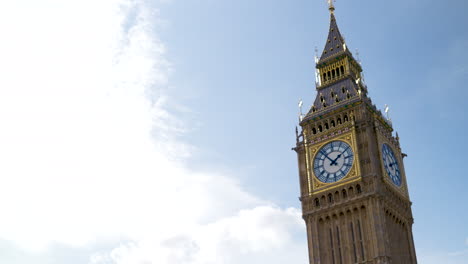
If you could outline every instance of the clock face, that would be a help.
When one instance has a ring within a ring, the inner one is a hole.
[[[382,147],[383,160],[385,169],[388,175],[394,184],[398,186],[401,186],[401,177],[399,165],[397,160],[392,149],[391,150],[390,146],[384,143]]]
[[[316,155],[314,161],[313,167],[316,178],[320,181],[324,183],[331,183],[336,182],[342,179],[347,175],[351,168],[354,160],[354,155],[352,149],[350,145],[342,141],[334,141],[327,144],[320,149]]]

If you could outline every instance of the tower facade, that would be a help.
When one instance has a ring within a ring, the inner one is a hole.
[[[306,224],[310,264],[321,264],[379,263],[410,264],[417,263],[412,232],[413,217],[403,162],[404,155],[401,150],[398,135],[394,136],[391,122],[376,107],[368,96],[367,88],[362,79],[362,69],[360,64],[348,49],[338,28],[334,13],[334,7],[330,0],[330,26],[329,33],[323,53],[317,61],[317,96],[310,110],[300,122],[301,132],[296,133],[297,138],[295,150],[298,156],[300,187],[300,197],[304,219]]]

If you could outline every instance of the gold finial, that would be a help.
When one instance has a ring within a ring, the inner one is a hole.
[[[335,8],[334,5],[335,0],[327,0],[329,5],[329,9],[331,13],[334,13]]]

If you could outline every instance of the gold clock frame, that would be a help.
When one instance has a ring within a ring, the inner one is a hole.
[[[306,148],[308,161],[307,163],[311,165],[306,169],[311,172],[307,174],[309,179],[308,179],[310,186],[309,188],[311,193],[317,193],[321,192],[359,180],[361,177],[361,172],[359,163],[359,154],[357,150],[356,138],[353,130],[351,132],[335,137],[331,138],[327,140]],[[349,171],[345,176],[345,177],[338,181],[333,183],[324,183],[318,180],[315,174],[313,167],[313,162],[318,151],[324,146],[329,143],[335,141],[342,141],[350,145],[353,151],[354,158],[352,167]]]
[[[400,147],[386,137],[383,136],[378,133],[378,142],[379,156],[383,179],[385,183],[386,183],[403,195],[408,196],[408,191],[407,186],[406,175],[404,167],[403,160]],[[383,159],[383,151],[382,153],[383,144],[387,144],[391,148],[394,153],[399,165],[400,169],[400,174],[402,182],[400,186],[395,185],[386,171]]]

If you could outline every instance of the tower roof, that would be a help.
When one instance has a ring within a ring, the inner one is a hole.
[[[334,15],[333,9],[330,9],[331,12],[329,32],[326,44],[318,64],[320,64],[337,55],[345,52],[349,52],[346,47],[345,41],[340,32]]]
[[[335,9],[333,4],[333,0],[329,0],[330,20],[329,32],[325,47],[319,60],[316,65],[318,82],[317,89],[318,92],[312,107],[303,120],[306,121],[327,113],[335,111],[354,103],[360,101],[367,96],[367,88],[361,79],[361,75],[362,69],[360,65],[354,58],[352,54],[347,47],[338,27],[334,13]]]

